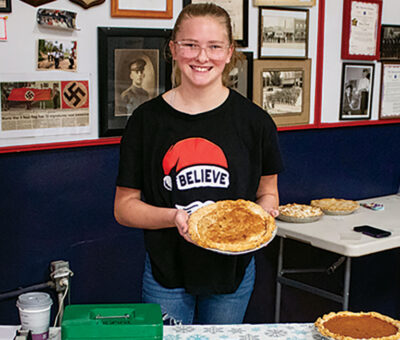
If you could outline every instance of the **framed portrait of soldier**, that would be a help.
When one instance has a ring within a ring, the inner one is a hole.
[[[146,29],[124,28],[98,27],[99,85],[99,137],[120,136],[129,118],[138,106],[171,88],[171,64],[165,60],[165,50],[171,30],[163,29]]]

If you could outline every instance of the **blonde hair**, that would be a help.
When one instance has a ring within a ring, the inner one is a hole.
[[[190,4],[184,7],[180,13],[175,23],[171,36],[171,40],[175,41],[177,33],[178,33],[184,20],[195,17],[209,17],[217,19],[225,26],[230,46],[233,46],[233,52],[229,63],[226,64],[222,74],[222,82],[224,86],[229,86],[230,84],[229,74],[239,61],[244,61],[244,55],[236,50],[236,44],[233,38],[232,28],[230,16],[224,8],[212,3],[197,3],[195,4]],[[181,76],[180,71],[176,63],[172,61],[173,66],[172,75],[172,86],[175,87],[181,83]]]

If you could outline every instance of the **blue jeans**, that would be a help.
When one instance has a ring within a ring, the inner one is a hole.
[[[162,313],[165,319],[169,319],[169,323],[186,324],[190,324],[194,323],[203,324],[238,324],[242,323],[254,286],[255,278],[255,261],[253,256],[247,268],[243,279],[237,290],[234,293],[228,294],[193,295],[186,292],[184,288],[177,288],[171,289],[161,286],[154,278],[151,271],[151,264],[148,255],[146,254],[142,293],[142,299],[144,303],[158,303],[161,307]]]

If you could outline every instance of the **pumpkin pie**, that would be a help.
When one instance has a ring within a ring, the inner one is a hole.
[[[345,311],[335,313],[333,312],[325,315],[317,319],[315,326],[322,335],[337,340],[354,340],[358,339],[371,340],[389,340],[400,339],[400,322],[389,317],[376,312],[361,312],[357,313]]]

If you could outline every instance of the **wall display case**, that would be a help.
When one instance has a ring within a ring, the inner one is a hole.
[[[164,51],[171,31],[166,29],[146,29],[124,28],[98,27],[98,49],[99,99],[99,137],[120,136],[130,115],[137,106],[170,88],[171,64],[164,59]]]

